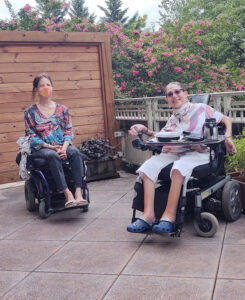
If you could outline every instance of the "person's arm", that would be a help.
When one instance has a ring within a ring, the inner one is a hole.
[[[235,154],[237,152],[235,146],[232,141],[232,119],[227,116],[223,116],[222,120],[221,121],[225,126],[226,127],[225,138],[225,144],[227,152],[231,155]]]
[[[44,146],[45,144],[45,143],[37,134],[35,130],[35,126],[34,122],[31,117],[29,112],[27,111],[25,111],[24,114],[24,119],[25,123],[26,133],[31,139],[31,147],[36,148],[34,149],[38,150]]]
[[[137,136],[139,132],[145,133],[146,134],[150,136],[156,135],[154,134],[157,133],[149,129],[145,126],[141,124],[135,124],[131,126],[129,131],[128,132],[129,134],[133,136]]]
[[[64,112],[63,110],[64,125],[65,123],[64,130],[64,140],[65,142],[69,142],[67,147],[65,146],[63,147],[66,147],[66,150],[70,143],[71,145],[74,137],[73,135],[72,122],[71,117],[67,108],[65,108]]]

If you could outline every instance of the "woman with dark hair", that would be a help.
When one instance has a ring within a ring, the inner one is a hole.
[[[193,169],[197,166],[209,163],[210,157],[208,149],[205,145],[194,146],[164,146],[160,155],[153,156],[145,162],[137,171],[140,175],[143,181],[144,189],[144,211],[141,217],[127,227],[128,231],[134,233],[141,233],[150,229],[156,233],[173,233],[177,207],[182,185],[184,181],[190,178]],[[225,116],[208,105],[200,103],[190,103],[188,100],[188,94],[179,82],[171,82],[166,87],[166,100],[169,106],[173,109],[173,113],[165,126],[161,131],[166,132],[177,132],[181,133],[185,131],[195,132],[201,135],[204,123],[206,118],[215,118],[216,123],[223,122],[226,128],[225,139],[225,144],[227,152],[231,155],[237,153],[231,137],[232,122],[230,118]],[[171,185],[166,208],[160,220],[159,224],[154,224],[155,220],[154,207],[154,196],[155,186],[158,176],[162,169],[172,162],[173,164],[170,175],[171,179]],[[137,135],[139,130],[147,132],[152,135],[156,134],[141,124],[135,124],[130,129],[129,133],[132,135]]]
[[[87,201],[83,199],[81,187],[83,174],[84,170],[83,169],[82,156],[78,149],[72,145],[73,138],[71,117],[67,107],[57,103],[52,100],[53,85],[50,77],[46,74],[41,74],[33,79],[33,83],[32,100],[38,97],[38,101],[25,110],[24,115],[26,130],[27,135],[31,137],[31,145],[33,156],[46,159],[53,177],[59,190],[64,192],[66,199],[65,207],[88,205]],[[68,189],[63,170],[62,163],[62,159],[68,159],[71,165],[72,175],[76,185],[75,194],[73,195],[71,191]]]

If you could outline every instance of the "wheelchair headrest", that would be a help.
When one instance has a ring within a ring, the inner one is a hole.
[[[193,96],[191,100],[192,103],[200,103],[209,104],[210,98],[211,97],[210,94],[197,94]]]

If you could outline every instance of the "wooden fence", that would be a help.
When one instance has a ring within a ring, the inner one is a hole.
[[[49,74],[53,80],[54,88],[53,100],[68,106],[72,117],[75,137],[74,141],[75,145],[80,144],[82,140],[93,137],[109,137],[111,143],[115,143],[114,133],[116,125],[114,106],[110,44],[109,36],[105,33],[67,33],[53,32],[49,33],[41,32],[14,32],[0,31],[0,146],[0,183],[4,183],[19,180],[15,159],[18,149],[16,141],[19,137],[24,135],[23,110],[32,104],[31,95],[33,78],[40,73],[44,72]]]

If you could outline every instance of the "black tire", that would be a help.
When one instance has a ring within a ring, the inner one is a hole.
[[[36,206],[35,195],[32,189],[31,184],[32,184],[30,180],[26,180],[28,181],[25,181],[25,188],[24,186],[25,192],[25,196],[26,206],[27,210],[31,212],[36,210]]]
[[[45,219],[49,217],[51,213],[47,211],[45,202],[43,199],[39,204],[39,214],[42,219]]]
[[[199,235],[203,237],[213,237],[216,233],[218,229],[219,225],[217,218],[212,214],[207,212],[202,212],[201,214],[202,222],[200,223],[197,222],[197,220],[194,220],[194,227],[196,231],[198,234]]]
[[[232,222],[238,220],[240,217],[242,209],[242,200],[241,189],[239,183],[234,181],[230,180],[225,185],[222,192],[222,210],[226,220]]]

